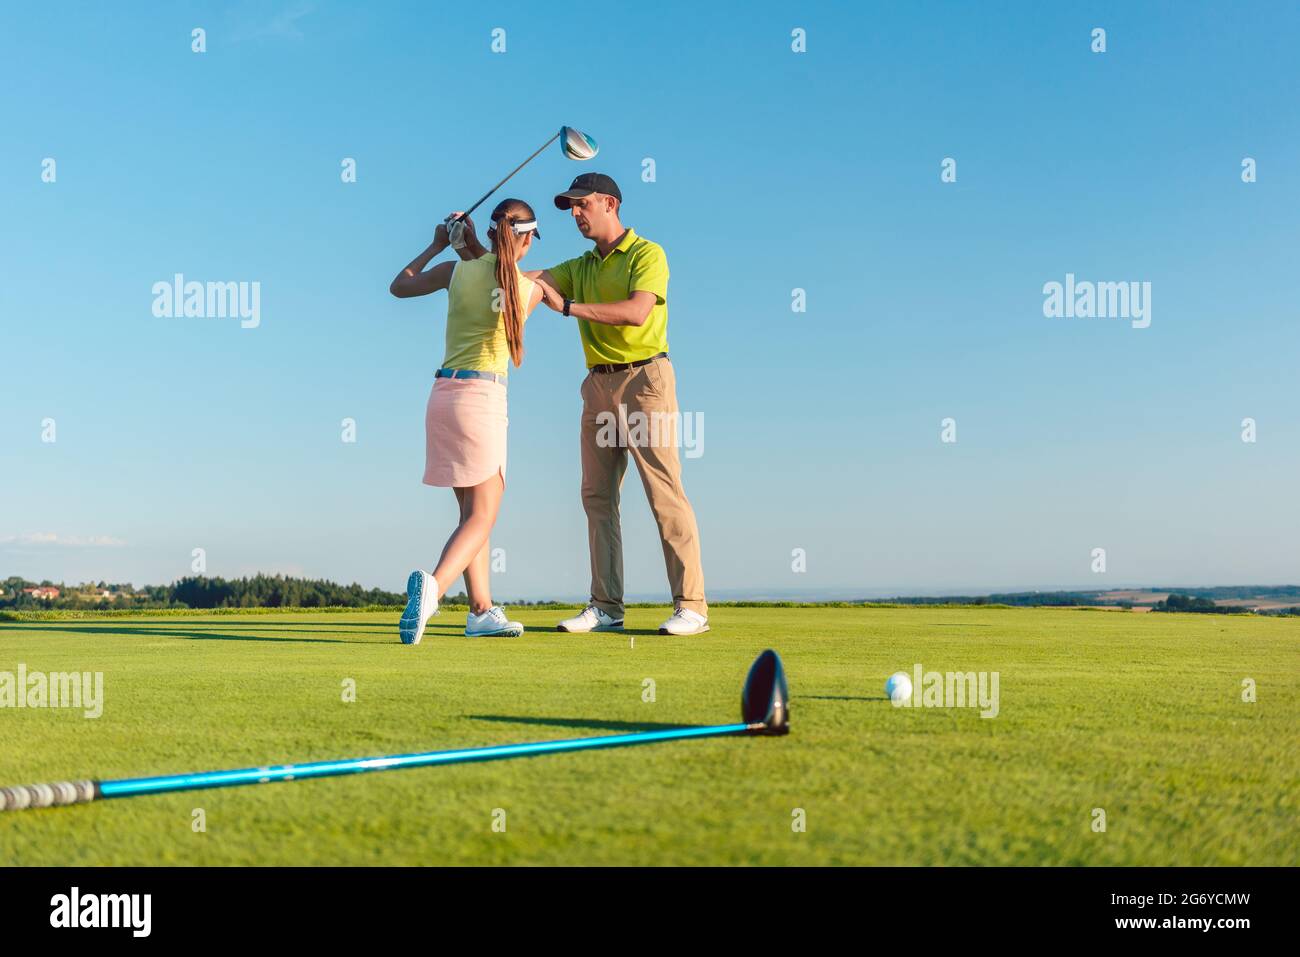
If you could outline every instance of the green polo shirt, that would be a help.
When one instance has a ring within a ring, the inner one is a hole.
[[[614,326],[577,319],[587,366],[638,361],[668,350],[666,296],[669,274],[666,257],[660,245],[640,237],[630,227],[620,242],[603,261],[594,248],[581,256],[561,263],[549,270],[561,295],[577,303],[614,303],[628,300],[634,291],[647,291],[655,294],[656,302],[642,326]]]

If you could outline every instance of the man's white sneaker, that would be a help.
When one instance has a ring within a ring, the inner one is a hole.
[[[403,644],[418,644],[421,640],[429,617],[437,613],[438,607],[436,582],[432,575],[422,570],[415,570],[409,575],[407,587],[408,602],[399,622],[399,635]]]
[[[678,608],[673,615],[660,626],[659,635],[667,635],[686,636],[700,634],[710,630],[707,622],[707,618],[689,609],[683,608]]]
[[[589,605],[580,614],[557,623],[556,630],[561,632],[576,633],[604,632],[615,631],[620,632],[624,630],[624,622],[623,618],[615,619],[593,605]]]
[[[500,606],[492,606],[479,615],[471,611],[468,613],[465,633],[466,637],[520,637],[524,632],[524,627],[521,623],[509,621]]]

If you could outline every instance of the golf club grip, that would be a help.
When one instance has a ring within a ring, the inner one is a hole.
[[[93,802],[100,796],[98,783],[90,780],[79,780],[0,788],[0,811],[20,810],[32,808],[42,808]]]

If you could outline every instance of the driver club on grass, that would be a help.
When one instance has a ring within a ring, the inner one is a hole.
[[[105,781],[79,780],[0,788],[0,811],[82,804],[104,799],[296,780],[417,767],[478,762],[570,751],[590,750],[723,735],[786,735],[789,730],[789,691],[782,661],[776,652],[768,648],[757,657],[750,668],[742,690],[741,722],[710,726],[673,728],[573,739],[489,746],[465,749],[320,761],[301,764],[200,772]]]

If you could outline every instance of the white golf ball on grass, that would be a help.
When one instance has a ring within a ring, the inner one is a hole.
[[[911,699],[913,689],[909,674],[899,671],[890,676],[885,684],[885,690],[893,705],[900,706]]]

